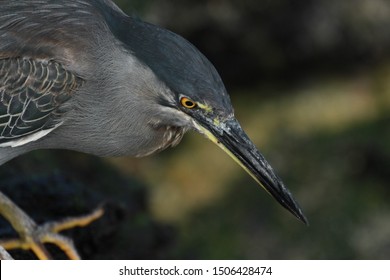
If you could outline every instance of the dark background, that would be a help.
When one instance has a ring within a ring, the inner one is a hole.
[[[243,171],[219,149],[195,133],[189,133],[178,147],[144,159],[121,158],[101,159],[77,153],[58,151],[39,151],[15,159],[0,168],[0,184],[39,221],[88,212],[103,201],[107,201],[107,216],[87,228],[69,231],[84,258],[233,259],[388,259],[390,255],[390,171],[390,113],[390,2],[386,0],[262,0],[214,0],[210,1],[170,0],[117,1],[127,13],[167,28],[185,37],[201,50],[217,68],[231,96],[237,117],[248,134],[273,166],[300,203],[310,222],[310,227],[304,226],[278,205]],[[10,230],[2,230],[6,236]]]

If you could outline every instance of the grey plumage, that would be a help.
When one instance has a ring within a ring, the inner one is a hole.
[[[187,129],[196,130],[214,142],[234,159],[262,186],[280,203],[302,221],[307,222],[301,210],[283,183],[246,135],[235,118],[229,97],[221,79],[213,65],[190,43],[175,33],[127,16],[111,0],[0,0],[0,164],[34,149],[70,149],[102,156],[130,155],[135,156],[145,156],[178,144]]]
[[[160,30],[159,28],[129,17],[124,14],[111,1],[83,1],[79,0],[67,1],[40,1],[1,1],[0,20],[0,58],[12,58],[25,59],[34,63],[47,63],[54,61],[73,75],[86,82],[67,104],[62,104],[69,113],[63,116],[62,121],[64,128],[54,132],[56,139],[60,137],[62,141],[51,141],[54,136],[32,142],[7,154],[8,148],[0,151],[2,160],[20,153],[38,148],[55,148],[72,149],[105,156],[127,154],[135,156],[146,155],[178,143],[187,128],[182,126],[185,121],[180,115],[172,121],[169,116],[169,123],[164,123],[164,116],[169,109],[158,110],[159,104],[143,104],[143,108],[139,108],[137,101],[152,100],[157,97],[163,105],[175,105],[173,98],[167,100],[165,92],[170,91],[165,81],[159,79],[146,62],[129,53],[140,52],[140,48],[133,50],[114,34],[125,28],[137,28],[143,37],[137,38],[139,42],[153,40],[153,29]],[[185,52],[188,42],[168,31],[166,36],[162,42],[166,45],[172,45],[172,50],[178,53]],[[177,73],[186,67],[169,62],[168,68]],[[148,127],[131,121],[143,117],[148,120]],[[114,139],[110,139],[110,135],[119,131],[123,133]],[[202,55],[191,46],[191,51],[204,59]],[[180,41],[182,45],[174,44],[170,42]],[[152,135],[146,139],[143,135],[147,133]],[[6,143],[7,139],[2,137],[0,141]],[[129,139],[133,140],[134,145],[129,144]],[[121,64],[112,63],[121,60]],[[51,118],[49,123],[56,123]],[[76,146],[74,137],[78,138]],[[114,110],[117,116],[112,117]],[[187,62],[182,59],[183,65]]]
[[[77,88],[81,86],[83,81],[72,73],[66,70],[58,63],[50,61],[46,62],[32,59],[16,58],[10,58],[6,59],[0,59],[0,132],[0,147],[5,146],[13,146],[22,145],[24,140],[28,142],[30,137],[37,133],[47,131],[47,132],[62,124],[62,115],[65,113],[63,103],[70,99]]]

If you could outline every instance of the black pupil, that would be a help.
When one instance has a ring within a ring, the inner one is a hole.
[[[195,104],[191,101],[187,101],[189,100],[185,101],[185,105],[188,107],[193,107],[194,105]]]

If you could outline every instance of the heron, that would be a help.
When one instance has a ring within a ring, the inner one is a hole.
[[[112,0],[0,0],[0,164],[33,150],[46,149],[60,149],[73,150],[98,156],[121,156],[144,157],[177,145],[188,130],[194,130],[213,142],[233,159],[262,187],[278,202],[306,225],[307,220],[300,207],[273,169],[246,134],[235,117],[230,98],[220,76],[214,66],[195,46],[179,35],[166,29],[127,15]]]

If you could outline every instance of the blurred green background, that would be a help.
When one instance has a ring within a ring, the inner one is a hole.
[[[105,245],[100,249],[90,249],[103,241],[97,240],[94,245],[79,245],[85,258],[237,259],[390,259],[390,253],[390,128],[390,2],[386,0],[262,0],[202,0],[148,0],[136,1],[116,0],[117,4],[128,13],[181,34],[201,50],[217,68],[231,96],[237,117],[248,134],[278,173],[300,203],[310,222],[310,227],[304,226],[276,203],[238,166],[213,144],[192,132],[188,133],[179,146],[148,158],[111,158],[102,160],[76,153],[48,151],[30,153],[1,166],[2,185],[15,185],[15,173],[34,173],[19,181],[40,177],[71,178],[89,192],[98,192],[96,201],[108,200],[120,206],[103,227],[106,233],[108,225],[117,224],[103,237]],[[45,180],[43,184],[53,186],[53,180]]]

